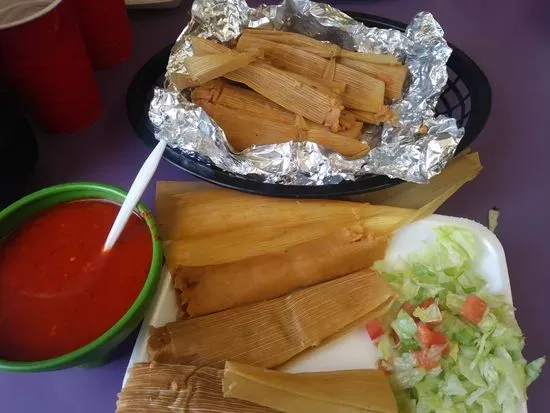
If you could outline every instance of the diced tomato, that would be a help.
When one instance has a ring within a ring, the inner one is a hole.
[[[402,304],[401,308],[411,316],[413,316],[413,314],[415,307],[408,301],[406,301]]]
[[[429,349],[425,349],[413,353],[418,363],[418,367],[426,369],[432,369],[438,367],[440,361],[442,357],[443,352],[447,346],[432,345]]]
[[[465,319],[470,322],[474,324],[478,324],[482,320],[487,309],[487,303],[483,299],[478,296],[474,294],[469,294],[466,298],[464,303],[460,311],[460,315]]]
[[[425,300],[418,306],[420,307],[424,309],[425,309],[431,306],[435,302],[433,298],[429,298]]]
[[[444,346],[444,349],[442,353],[445,356],[449,354],[450,350],[450,346],[448,341],[445,335],[441,332],[436,331],[432,331],[431,344],[432,345]]]
[[[432,342],[432,332],[427,325],[421,322],[417,322],[417,331],[416,336],[418,340],[421,344],[423,348],[429,348]]]
[[[376,341],[378,339],[383,335],[385,331],[384,327],[379,319],[375,319],[368,322],[367,321],[366,328],[367,332],[369,335],[372,341]]]
[[[379,359],[378,361],[377,359],[377,368],[383,372],[385,376],[386,375],[390,375],[392,370],[392,368],[391,364],[387,361],[383,359]]]
[[[439,361],[429,357],[428,354],[428,349],[423,349],[425,350],[415,352],[413,353],[417,361],[418,367],[430,370],[439,366]]]

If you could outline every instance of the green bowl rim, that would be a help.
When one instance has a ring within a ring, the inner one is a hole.
[[[45,360],[31,361],[11,361],[0,359],[0,370],[22,372],[45,370],[51,370],[71,364],[104,345],[116,336],[152,292],[159,279],[163,261],[162,247],[158,233],[157,225],[152,213],[144,204],[140,203],[135,208],[145,221],[151,233],[153,249],[151,264],[145,283],[140,293],[125,314],[108,330],[93,341],[82,347],[69,353]],[[71,182],[48,187],[30,194],[24,197],[0,211],[0,221],[1,221],[20,208],[43,197],[74,190],[90,189],[97,190],[125,197],[128,193],[120,188],[112,185],[95,182]],[[99,200],[104,196],[98,195]]]

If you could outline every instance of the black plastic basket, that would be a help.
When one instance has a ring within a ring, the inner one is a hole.
[[[449,79],[436,107],[437,114],[442,114],[456,119],[459,126],[465,128],[465,135],[458,146],[456,153],[469,146],[482,130],[489,117],[491,105],[491,89],[487,78],[474,61],[454,45],[450,44],[453,50],[447,66]],[[187,172],[202,179],[218,185],[242,191],[270,196],[303,198],[326,197],[342,197],[381,189],[400,184],[401,180],[378,175],[366,175],[356,181],[345,181],[338,184],[319,186],[308,186],[269,184],[248,179],[199,162],[172,148],[167,148],[164,154],[165,159]],[[135,131],[148,146],[153,147],[157,142],[154,136],[153,127],[149,120],[148,111],[154,88],[163,85],[165,69],[172,46],[168,46],[151,58],[137,73],[130,84],[127,94],[127,107],[129,119]],[[404,31],[406,24],[388,19],[356,12],[346,12],[352,17],[368,26]]]

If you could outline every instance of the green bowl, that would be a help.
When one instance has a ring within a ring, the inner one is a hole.
[[[162,248],[159,239],[156,223],[150,210],[141,203],[134,210],[141,215],[146,222],[150,230],[153,248],[151,264],[148,276],[140,293],[132,305],[120,320],[102,335],[90,343],[72,352],[50,359],[30,362],[10,361],[0,359],[0,371],[34,372],[56,370],[77,366],[90,367],[105,363],[113,349],[119,345],[138,325],[143,318],[146,307],[156,290],[163,262]],[[33,193],[12,204],[0,212],[0,239],[28,219],[44,209],[57,204],[70,201],[90,198],[111,200],[121,204],[128,193],[121,189],[110,185],[92,182],[76,182],[53,186]]]

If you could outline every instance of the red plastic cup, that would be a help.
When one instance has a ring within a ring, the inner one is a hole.
[[[50,133],[73,133],[85,128],[96,120],[101,112],[101,101],[93,71],[77,21],[70,4],[63,0],[38,1],[0,0],[0,75],[5,78],[31,116]]]
[[[101,69],[111,67],[127,59],[132,54],[132,32],[124,0],[72,0],[75,8],[88,52],[94,68]]]

